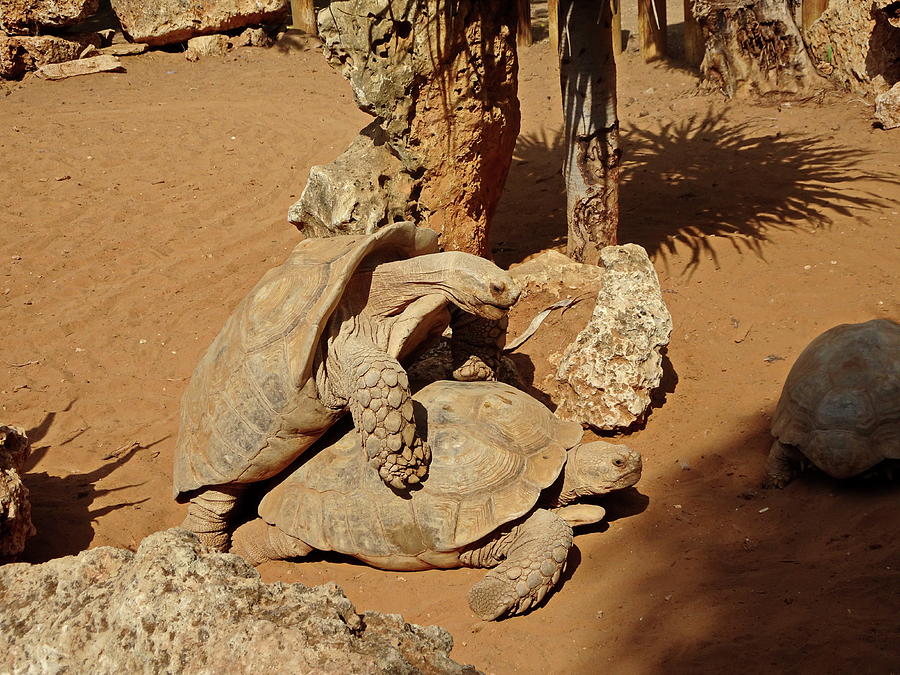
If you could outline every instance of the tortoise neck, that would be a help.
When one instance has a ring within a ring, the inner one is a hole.
[[[370,280],[367,310],[380,315],[391,315],[403,309],[420,297],[437,293],[449,298],[451,297],[447,290],[447,280],[451,272],[451,267],[443,254],[430,254],[407,259],[383,263],[378,265],[369,272]]]

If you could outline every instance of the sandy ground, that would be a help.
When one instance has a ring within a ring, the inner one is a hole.
[[[644,453],[645,473],[635,491],[606,501],[611,521],[578,536],[564,584],[539,611],[498,623],[481,623],[467,610],[465,592],[481,573],[475,569],[393,574],[321,555],[308,563],[271,563],[260,568],[265,579],[340,584],[358,608],[401,613],[411,622],[441,624],[455,635],[454,658],[493,673],[848,672],[900,672],[899,494],[895,483],[840,483],[812,474],[775,493],[758,489],[769,443],[768,420],[792,361],[811,338],[834,324],[900,315],[897,299],[900,133],[872,129],[864,102],[835,95],[792,105],[747,105],[696,93],[694,73],[676,66],[644,64],[630,52],[621,59],[619,90],[624,151],[621,241],[642,244],[653,258],[675,324],[662,389],[645,428],[621,439]],[[171,500],[170,478],[180,396],[200,355],[245,292],[299,240],[285,219],[313,164],[331,161],[368,120],[352,103],[348,84],[328,67],[317,49],[239,50],[227,58],[188,63],[180,54],[158,52],[126,60],[128,72],[54,82],[32,81],[0,90],[0,298],[0,419],[27,427],[36,450],[27,477],[39,530],[24,558],[37,563],[99,545],[134,547],[147,533],[180,523],[184,509]],[[537,43],[521,57],[522,134],[492,235],[497,261],[508,266],[565,243],[558,86],[546,43]],[[540,374],[562,331],[580,329],[556,316],[520,351]],[[517,311],[514,332],[531,318]]]

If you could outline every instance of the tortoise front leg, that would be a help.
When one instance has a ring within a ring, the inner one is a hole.
[[[230,518],[244,489],[244,485],[233,485],[204,490],[193,496],[189,502],[187,515],[180,527],[195,533],[202,543],[217,551],[227,551],[229,536],[228,531]]]
[[[805,458],[794,446],[784,444],[776,439],[771,447],[766,466],[766,476],[763,484],[764,488],[782,488],[799,474],[803,466]]]
[[[540,603],[550,589],[557,585],[564,569],[569,550],[572,545],[572,529],[566,521],[551,511],[540,508],[518,523],[501,529],[484,545],[466,551],[459,556],[464,565],[475,567],[494,567],[469,592],[469,605],[477,615],[486,620],[495,619],[505,614],[519,614]]]
[[[377,469],[382,480],[395,489],[402,490],[420,482],[426,475],[431,456],[430,447],[416,433],[412,402],[407,374],[397,360],[375,347],[356,343],[352,349],[350,374],[349,405],[351,414],[370,462]]]
[[[497,381],[500,369],[500,363],[508,322],[508,317],[496,320],[479,317],[457,309],[452,312],[451,326],[452,330],[451,346],[453,377],[459,381]]]

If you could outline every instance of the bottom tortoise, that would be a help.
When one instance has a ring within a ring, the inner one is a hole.
[[[439,380],[414,395],[416,423],[433,450],[430,474],[422,486],[403,499],[383,484],[367,466],[356,435],[351,432],[314,454],[263,498],[259,508],[260,518],[239,527],[233,535],[233,550],[254,563],[306,555],[313,550],[334,551],[352,556],[376,567],[393,570],[469,567],[494,568],[470,590],[469,605],[484,620],[520,613],[539,603],[560,580],[572,542],[572,526],[601,521],[606,511],[598,505],[571,503],[582,496],[602,494],[634,485],[641,475],[641,456],[629,448],[602,442],[581,444],[581,425],[561,420],[533,397],[500,382],[462,383]]]

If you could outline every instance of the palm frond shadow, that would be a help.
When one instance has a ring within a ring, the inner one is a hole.
[[[640,243],[653,259],[661,259],[667,265],[680,246],[686,246],[691,255],[682,272],[691,275],[705,257],[718,266],[718,256],[711,242],[714,237],[726,238],[738,251],[764,257],[764,246],[771,231],[798,229],[810,231],[832,225],[835,216],[864,217],[866,212],[890,206],[893,202],[877,194],[878,183],[898,184],[900,177],[862,167],[869,154],[866,150],[836,145],[828,136],[764,129],[759,120],[736,122],[727,119],[723,113],[709,112],[649,129],[630,124],[622,128],[623,161],[621,177],[619,241]],[[524,197],[526,204],[509,205],[500,212],[493,233],[498,260],[507,263],[517,262],[534,251],[511,250],[508,245],[525,226],[535,236],[531,244],[539,249],[560,246],[566,238],[564,183],[560,174],[563,158],[562,137],[558,133],[551,138],[545,134],[520,136],[507,188]]]

